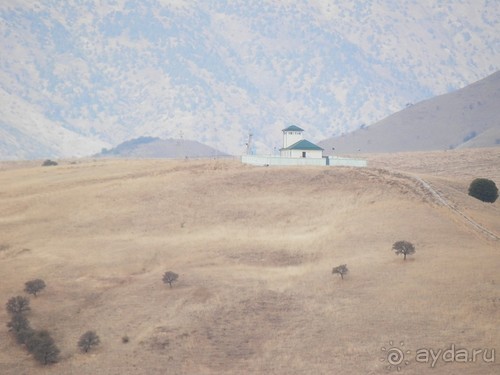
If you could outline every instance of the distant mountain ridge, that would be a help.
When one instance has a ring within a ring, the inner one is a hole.
[[[401,1],[386,0],[358,1],[333,0],[261,1],[224,0],[140,1],[58,1],[5,0],[0,3],[0,159],[62,157],[90,155],[140,136],[192,139],[232,154],[241,153],[250,132],[257,152],[270,152],[281,144],[281,129],[290,124],[299,124],[316,141],[357,129],[361,124],[370,125],[401,109],[409,102],[416,102],[463,87],[500,70],[500,2],[443,0]]]
[[[163,140],[157,137],[140,137],[135,139],[129,140],[124,142],[112,149],[105,149],[95,156],[102,157],[139,158],[195,158],[228,156],[227,154],[208,146],[195,141],[180,139],[171,139]]]
[[[384,152],[442,150],[469,147],[491,147],[500,146],[500,70],[486,78],[457,91],[420,102],[394,114],[368,127],[364,127],[347,134],[321,141],[317,143],[329,153]]]

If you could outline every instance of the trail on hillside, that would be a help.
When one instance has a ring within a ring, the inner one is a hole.
[[[380,168],[382,169],[370,170],[365,170],[365,172],[372,176],[383,177],[386,182],[390,179],[394,181],[395,180],[413,192],[419,192],[421,193],[432,202],[447,208],[462,219],[470,227],[493,240],[500,240],[500,237],[474,220],[450,202],[437,190],[428,182],[418,176],[403,172]],[[395,183],[391,181],[390,184]]]
[[[458,215],[476,230],[495,240],[500,240],[500,237],[486,228],[458,209],[453,205],[446,199],[435,189],[427,182],[421,178],[417,176],[413,176],[409,175],[409,178],[413,179],[418,183],[434,197],[437,202],[443,205]]]

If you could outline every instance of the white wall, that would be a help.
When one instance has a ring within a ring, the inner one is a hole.
[[[309,165],[318,166],[326,166],[328,158],[298,158],[282,157],[272,156],[250,155],[243,155],[241,158],[242,163],[260,166],[268,166],[272,165],[285,166]]]
[[[280,157],[288,158],[291,157],[291,151],[289,150],[280,150]]]
[[[328,166],[339,166],[362,167],[367,167],[367,160],[336,157],[312,158],[295,158],[271,156],[249,155],[243,155],[240,160],[246,164],[261,166],[269,166],[273,165],[284,166],[305,165]]]
[[[322,158],[323,154],[321,150],[281,150],[280,152],[280,156],[282,157],[295,158],[304,158],[303,154],[304,151],[306,153],[305,158]]]
[[[304,151],[305,153],[305,158],[322,158],[323,156],[322,150],[281,150],[280,152],[280,156],[282,157],[295,158],[304,158],[303,153]]]
[[[302,132],[296,131],[284,131],[283,134],[283,148],[286,148],[290,146],[303,139]]]
[[[323,157],[322,152],[321,150],[290,150],[290,152],[291,152],[289,157],[296,158],[300,158],[304,157],[302,152],[305,152],[305,157],[308,158],[321,158]]]

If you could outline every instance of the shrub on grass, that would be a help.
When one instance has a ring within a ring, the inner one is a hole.
[[[30,310],[29,303],[29,299],[25,297],[21,296],[17,296],[9,299],[6,305],[7,312],[13,315],[16,314],[22,314]]]
[[[60,350],[57,347],[53,339],[50,335],[48,331],[44,330],[35,331],[33,335],[27,339],[25,343],[27,348],[29,352],[33,354],[34,358],[39,362],[45,365],[58,362]]]
[[[499,195],[498,193],[498,189],[494,181],[484,178],[477,178],[472,181],[469,187],[468,194],[471,196],[484,202],[492,203],[495,202]]]
[[[344,264],[333,268],[332,270],[332,274],[338,274],[340,275],[342,280],[344,279],[344,275],[346,275],[349,271],[346,264]]]
[[[29,322],[27,318],[22,314],[13,314],[11,319],[7,324],[8,329],[9,327],[9,331],[13,331],[16,334],[22,330],[25,330],[29,328]]]
[[[41,279],[36,279],[34,280],[28,281],[25,283],[25,287],[24,291],[30,294],[32,294],[36,297],[38,292],[44,289],[46,286],[45,282]]]
[[[42,166],[57,166],[58,164],[58,163],[49,159],[45,160],[42,164]]]
[[[99,337],[95,332],[96,331],[87,331],[87,332],[83,334],[80,338],[78,342],[78,347],[83,351],[86,353],[92,348],[97,346],[100,342],[100,338]]]
[[[165,284],[169,284],[170,288],[172,287],[172,283],[178,280],[178,274],[175,273],[171,271],[167,271],[163,276],[163,281]]]
[[[35,330],[29,326],[16,332],[16,340],[18,344],[26,344],[27,341],[35,334]]]

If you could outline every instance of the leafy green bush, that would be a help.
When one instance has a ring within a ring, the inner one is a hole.
[[[494,181],[484,178],[477,178],[472,181],[469,187],[468,193],[469,195],[482,201],[491,203],[495,202],[498,197],[498,189]]]

